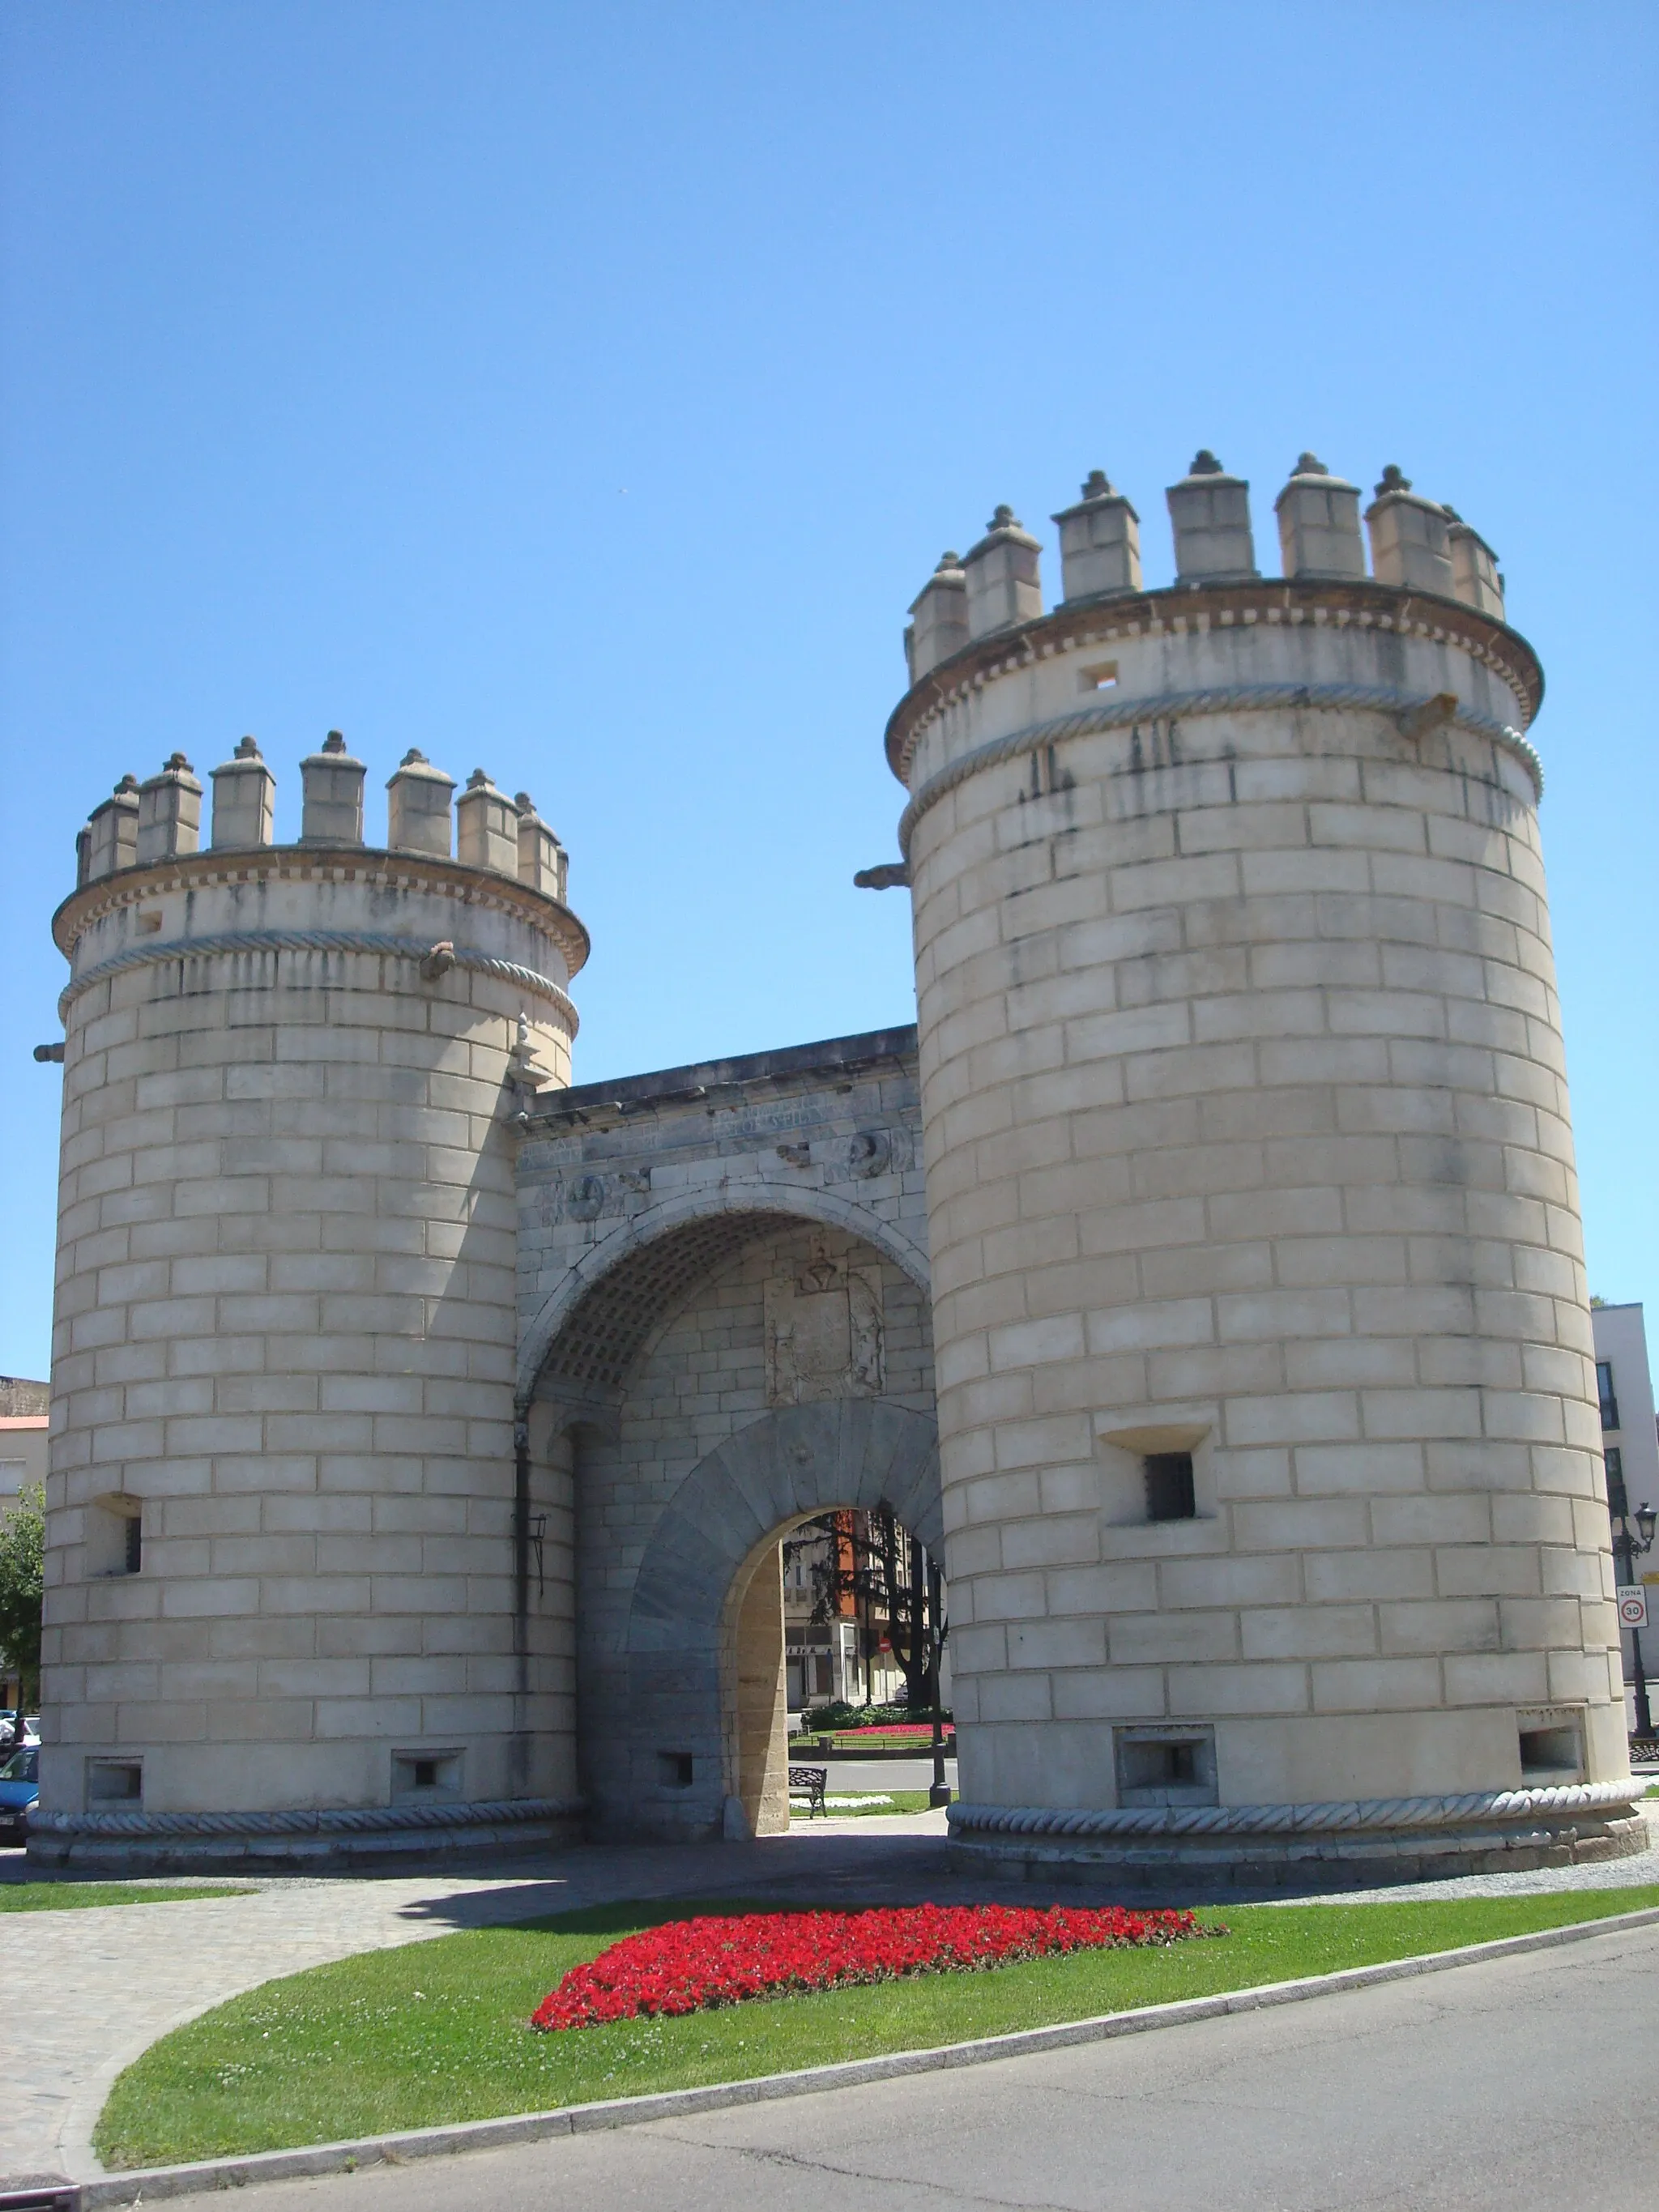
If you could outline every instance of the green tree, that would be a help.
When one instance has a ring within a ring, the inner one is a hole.
[[[25,1710],[38,1703],[41,1643],[45,1523],[43,1488],[26,1485],[9,1510],[0,1516],[0,1652],[9,1669],[21,1676],[21,1700]]]

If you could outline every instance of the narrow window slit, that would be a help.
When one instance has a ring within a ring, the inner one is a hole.
[[[1148,1521],[1166,1522],[1196,1517],[1193,1457],[1188,1451],[1147,1454],[1143,1460]]]

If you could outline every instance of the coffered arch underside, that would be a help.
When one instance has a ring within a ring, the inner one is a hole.
[[[544,1381],[600,1396],[620,1389],[646,1346],[698,1285],[719,1273],[749,1246],[788,1230],[815,1224],[857,1237],[899,1268],[925,1295],[930,1287],[927,1255],[905,1227],[830,1190],[759,1183],[699,1191],[652,1206],[626,1219],[585,1251],[550,1290],[520,1345],[519,1396],[526,1401]]]

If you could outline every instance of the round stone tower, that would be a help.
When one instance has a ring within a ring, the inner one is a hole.
[[[52,925],[72,972],[63,1001],[64,1098],[48,1539],[42,1804],[30,1849],[54,1860],[295,1854],[558,1833],[572,1796],[569,1606],[530,1595],[569,1501],[533,1496],[522,1430],[515,1431],[513,1127],[530,1091],[567,1079],[576,1017],[566,989],[588,945],[565,901],[565,854],[526,797],[510,802],[478,772],[458,803],[459,859],[451,854],[452,781],[412,751],[391,781],[386,847],[363,843],[363,769],[334,732],[306,763],[301,842],[272,843],[273,779],[252,738],[215,772],[210,845],[199,850],[202,787],[181,755],[143,786],[127,777],[81,836],[79,883]]]
[[[1390,469],[1370,507],[1368,575],[1357,490],[1304,454],[1277,502],[1284,576],[1257,573],[1246,486],[1205,453],[1170,494],[1178,582],[1143,589],[1136,510],[1097,472],[1059,522],[1066,596],[1044,613],[1036,543],[1004,507],[965,560],[948,554],[912,609],[911,687],[888,726],[888,760],[910,794],[900,830],[913,895],[943,1478],[963,1799],[951,1815],[957,1855],[1031,1869],[1127,1861],[1269,1870],[1322,1855],[1354,1872],[1523,1863],[1540,1851],[1604,1856],[1635,1848],[1592,1347],[1537,817],[1542,774],[1525,733],[1543,690],[1535,655],[1503,619],[1502,578],[1479,535]]]

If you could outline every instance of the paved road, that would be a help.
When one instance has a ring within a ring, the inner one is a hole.
[[[829,1790],[836,1794],[926,1790],[933,1779],[932,1759],[848,1759],[834,1758],[820,1761],[805,1755],[796,1755],[793,1764],[823,1764],[827,1769]],[[957,1761],[951,1758],[945,1762],[946,1780],[954,1792],[957,1789]]]
[[[1650,2203],[1659,2136],[1652,2081],[1659,2038],[1659,1930],[1650,1929],[1402,1983],[1044,2056],[500,2152],[258,2189],[256,2212],[1624,2212]]]

